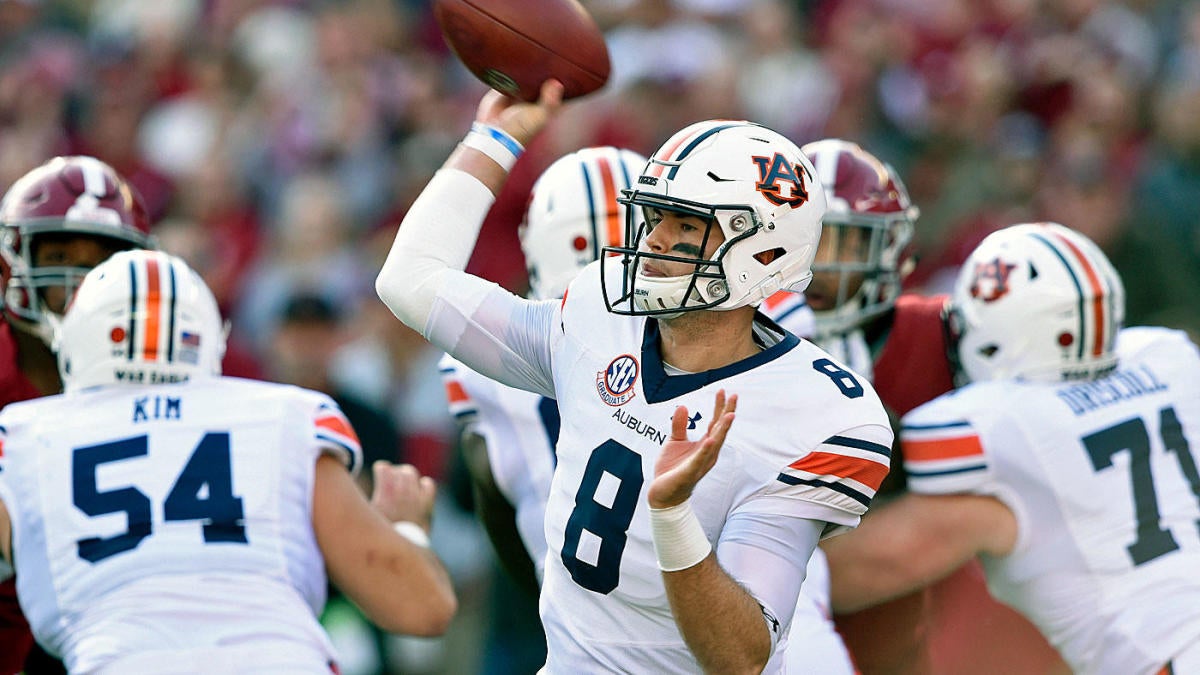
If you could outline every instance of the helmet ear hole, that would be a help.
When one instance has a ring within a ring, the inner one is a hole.
[[[770,263],[786,254],[786,249],[778,247],[754,254],[754,258],[763,265],[769,265]]]
[[[991,358],[997,354],[1000,350],[999,346],[995,344],[990,344],[982,347],[978,350],[980,354],[986,358]]]

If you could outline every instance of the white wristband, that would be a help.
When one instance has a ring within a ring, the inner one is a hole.
[[[519,142],[506,132],[498,128],[478,122],[474,122],[470,131],[462,141],[463,145],[479,151],[486,155],[507,171],[511,170],[518,158],[523,153],[524,148]]]
[[[653,541],[660,570],[670,572],[686,569],[698,564],[706,558],[712,549],[699,521],[692,509],[689,500],[675,506],[662,509],[650,508],[650,518]]]
[[[425,530],[419,525],[410,521],[398,521],[393,524],[393,530],[417,546],[428,549],[431,544],[429,537]]]

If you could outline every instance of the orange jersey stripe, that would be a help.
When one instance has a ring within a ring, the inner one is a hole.
[[[327,415],[317,418],[315,423],[317,427],[327,429],[353,441],[358,445],[360,442],[355,431],[344,418],[334,415]]]
[[[1103,302],[1104,292],[1097,272],[1080,249],[1073,242],[1066,238],[1056,234],[1057,238],[1067,246],[1083,268],[1093,295],[1092,305],[1093,309],[1096,335],[1092,351],[1093,357],[1102,355],[1105,338],[1105,315]]]
[[[901,447],[904,458],[909,461],[925,461],[949,459],[983,455],[983,450],[979,437],[974,435],[946,438],[932,440],[918,440],[902,439]]]
[[[795,294],[789,291],[777,291],[762,302],[765,309],[772,310],[793,298]]]
[[[606,157],[599,157],[597,161],[603,189],[603,200],[606,217],[607,231],[607,245],[619,245],[622,239],[622,224],[618,216],[617,192],[612,168]]]
[[[461,403],[469,401],[470,397],[465,390],[461,383],[456,380],[453,380],[444,382],[447,398],[450,403]]]
[[[789,467],[819,475],[829,475],[852,479],[872,489],[877,489],[890,470],[888,466],[868,460],[844,455],[817,451],[813,452],[791,464]]]
[[[147,287],[145,333],[143,356],[144,360],[150,362],[157,361],[160,324],[161,300],[159,262],[156,257],[146,257],[147,273]]]

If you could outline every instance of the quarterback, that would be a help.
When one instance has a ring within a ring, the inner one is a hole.
[[[892,431],[874,390],[824,352],[779,328],[755,308],[778,290],[803,291],[820,231],[825,195],[809,188],[814,169],[796,145],[761,125],[735,121],[701,122],[679,131],[654,154],[623,199],[630,207],[624,246],[612,248],[571,283],[562,301],[528,301],[462,272],[485,214],[524,142],[534,137],[561,103],[561,84],[550,80],[537,104],[522,104],[490,91],[480,104],[475,126],[410,209],[376,283],[381,297],[401,320],[473,369],[491,378],[558,400],[561,425],[545,523],[547,554],[540,608],[548,642],[547,672],[779,672],[806,564],[821,537],[856,526],[887,470]]]

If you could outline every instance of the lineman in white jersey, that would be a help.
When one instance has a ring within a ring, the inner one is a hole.
[[[561,102],[561,84],[550,81],[537,104],[522,104],[490,91],[481,103],[476,125],[410,210],[377,282],[377,291],[397,316],[442,348],[489,377],[557,399],[561,416],[557,463],[547,510],[547,557],[541,605],[550,673],[616,671],[662,673],[780,671],[789,623],[807,562],[820,537],[856,525],[886,471],[892,430],[873,390],[816,347],[778,329],[754,310],[762,299],[781,289],[803,290],[818,236],[824,194],[807,190],[813,168],[794,144],[757,124],[727,121],[699,123],[677,133],[653,157],[624,201],[642,208],[647,224],[626,235],[628,245],[582,271],[562,301],[530,302],[462,272],[484,216],[522,145],[538,132]]]
[[[827,542],[831,565],[845,565],[846,576],[835,579],[834,598],[838,607],[863,606],[936,579],[977,554],[982,557],[991,593],[1029,617],[1058,649],[1076,674],[1145,675],[1200,672],[1200,439],[1200,353],[1183,333],[1161,328],[1120,328],[1124,310],[1123,286],[1116,271],[1092,241],[1058,224],[1016,225],[988,236],[967,260],[955,285],[950,327],[961,369],[972,384],[920,407],[903,419],[902,440],[912,493],[867,518],[859,532]]]
[[[65,394],[9,405],[0,414],[0,555],[18,571],[18,597],[38,641],[75,673],[331,672],[337,657],[316,619],[325,601],[327,574],[386,630],[431,635],[445,630],[456,605],[448,577],[432,551],[391,529],[394,520],[415,540],[425,539],[435,486],[410,468],[377,465],[375,497],[370,505],[351,479],[363,456],[353,430],[334,402],[322,393],[287,386],[218,376],[225,332],[214,299],[202,280],[181,260],[158,251],[118,252],[87,275],[63,321],[56,344]]]
[[[540,586],[547,552],[544,519],[554,465],[560,418],[555,400],[503,385],[463,366],[447,354],[439,365],[445,384],[450,410],[462,430],[462,448],[475,483],[480,515],[504,567],[521,586],[536,594]],[[584,148],[554,161],[535,182],[520,236],[530,280],[531,299],[561,299],[570,283],[605,247],[622,245],[627,207],[617,200],[621,190],[631,189],[647,160],[635,152],[609,147]],[[850,657],[830,619],[829,573],[823,552],[818,547],[810,558],[789,637],[793,662],[803,662],[808,672],[843,675],[854,673]],[[813,314],[801,294],[781,290],[764,301],[761,310],[783,328],[798,337],[813,333]],[[504,499],[496,504],[493,491]]]

